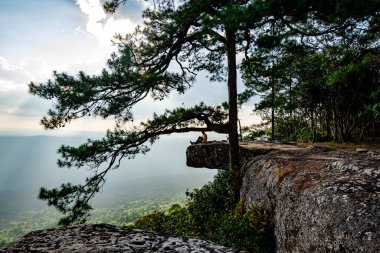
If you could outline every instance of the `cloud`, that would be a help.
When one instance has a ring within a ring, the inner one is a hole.
[[[0,33],[0,128],[8,127],[30,127],[25,122],[33,122],[33,126],[42,117],[51,106],[51,102],[29,94],[27,84],[31,82],[45,82],[52,77],[52,70],[63,71],[76,75],[80,69],[89,74],[96,74],[106,66],[106,60],[116,48],[112,46],[111,41],[115,33],[124,34],[133,30],[137,23],[136,21],[141,12],[141,8],[137,0],[127,0],[136,2],[130,8],[123,10],[135,15],[131,18],[118,15],[106,15],[102,8],[101,0],[67,0],[58,2],[46,0],[28,1],[18,8],[16,4],[6,4],[0,1],[0,20],[13,25],[4,27]],[[81,124],[73,123],[73,130],[76,127],[86,129],[88,121]],[[101,125],[104,129],[103,123],[90,124],[95,128]],[[21,34],[25,40],[19,40]],[[53,11],[59,9],[59,12]]]
[[[9,63],[4,57],[0,57],[0,90],[5,90],[14,89],[23,84],[27,83],[35,78],[34,77],[31,73],[30,73],[22,69],[22,67],[18,66],[14,66],[10,64]]]
[[[88,19],[86,26],[87,31],[96,37],[101,45],[107,47],[111,46],[111,41],[114,35],[118,33],[123,34],[132,32],[137,25],[137,22],[133,22],[130,18],[127,17],[121,18],[120,15],[116,16],[111,16],[107,15],[103,9],[102,4],[100,0],[77,0],[77,4],[82,12],[87,15]],[[141,11],[143,9],[139,9],[137,12]]]
[[[144,9],[148,6],[149,6],[149,2],[145,1],[137,0],[129,0],[123,5],[119,6],[119,7],[113,15],[113,16],[117,19],[128,17],[133,23],[142,23],[143,19],[141,14]]]
[[[13,117],[40,117],[47,111],[50,106],[51,101],[46,101],[39,98],[31,96],[28,91],[25,85],[25,88],[19,89],[0,90],[0,116]]]
[[[8,118],[21,117],[25,118],[36,117],[41,117],[42,112],[46,112],[49,107],[47,101],[34,97],[28,94],[28,89],[27,84],[32,81],[41,81],[46,79],[49,74],[47,64],[44,59],[34,58],[25,59],[18,65],[11,65],[5,57],[0,57],[0,118]]]
[[[20,67],[25,71],[32,74],[33,76],[33,81],[43,81],[47,79],[51,74],[51,69],[49,68],[47,63],[45,59],[41,58],[28,58],[21,61]]]
[[[17,89],[26,90],[27,88],[27,84],[31,82],[40,82],[45,80],[51,76],[52,70],[48,66],[44,58],[31,58],[23,59],[20,64],[16,65],[11,65],[7,59],[3,57],[0,57],[0,91]]]
[[[0,91],[0,115],[3,114],[10,115],[14,113],[18,108],[21,103],[25,100],[25,95],[26,91],[18,90],[13,89],[13,90]]]

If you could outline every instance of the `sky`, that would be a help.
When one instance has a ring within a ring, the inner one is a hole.
[[[22,132],[43,132],[43,127],[39,124],[39,120],[51,106],[52,102],[28,94],[28,86],[29,82],[44,83],[51,77],[53,70],[64,72],[75,75],[81,70],[88,74],[98,74],[104,67],[107,60],[112,52],[117,50],[110,41],[115,33],[125,34],[133,31],[136,26],[142,22],[141,14],[143,9],[147,7],[146,1],[138,0],[130,0],[113,15],[104,14],[100,0],[0,0],[0,133],[5,131]],[[148,99],[135,106],[134,113],[137,122],[148,118],[153,112],[161,113],[167,108],[173,108],[180,105],[191,106],[202,101],[209,105],[215,105],[227,100],[227,89],[225,83],[210,83],[204,74],[200,74],[195,84],[185,95],[173,94],[166,100],[159,102]],[[72,123],[67,127],[51,133],[55,134],[77,131],[102,131],[113,127],[113,121],[89,118]],[[248,105],[242,108],[238,115],[244,126],[260,121],[257,117],[251,115],[252,106]],[[240,79],[239,91],[243,89]]]

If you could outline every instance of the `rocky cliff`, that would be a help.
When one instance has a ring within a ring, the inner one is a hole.
[[[146,231],[127,229],[105,224],[99,224],[97,225],[82,225],[53,229],[43,230],[29,233],[16,242],[10,245],[1,252],[17,253],[30,252],[67,253],[139,253],[162,252],[171,252],[188,253],[192,252],[227,253],[232,253],[237,252],[227,248],[216,245],[208,241],[187,237],[178,238]]]
[[[278,252],[380,252],[380,156],[373,154],[353,154],[322,148],[313,147],[303,150],[279,151],[256,157],[249,161],[243,168],[244,175],[240,195],[246,209],[254,205],[267,210],[273,214],[275,229],[274,229]]]

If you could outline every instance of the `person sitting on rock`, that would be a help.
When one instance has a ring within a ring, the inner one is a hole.
[[[202,130],[202,136],[199,136],[197,140],[194,142],[190,141],[191,144],[206,143],[207,141],[207,136],[204,130]]]

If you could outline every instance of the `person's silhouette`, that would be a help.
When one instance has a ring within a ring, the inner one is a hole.
[[[191,144],[204,143],[208,142],[207,141],[207,135],[203,129],[202,131],[202,136],[199,136],[197,140],[194,142],[190,141]]]

